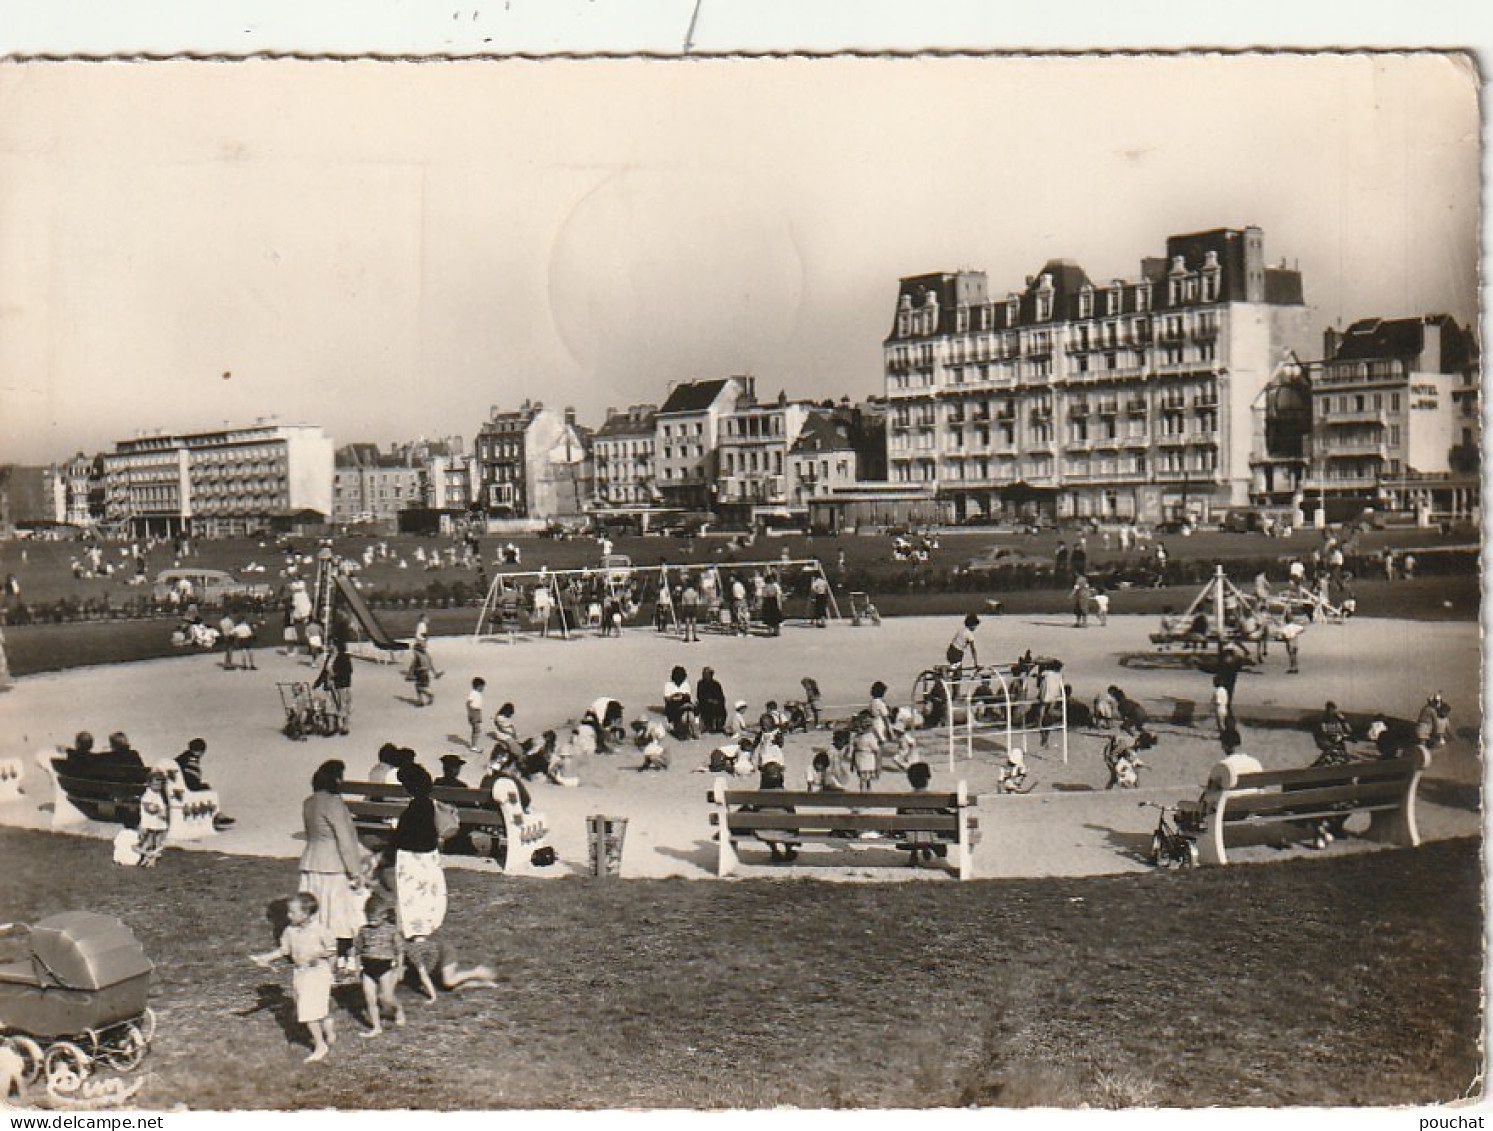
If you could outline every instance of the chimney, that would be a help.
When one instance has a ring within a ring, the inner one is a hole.
[[[564,421],[567,427],[574,427],[576,423],[576,413],[573,406],[566,406],[564,409]]]
[[[605,411],[605,420],[610,421],[618,415],[618,410],[613,406],[608,406]]]

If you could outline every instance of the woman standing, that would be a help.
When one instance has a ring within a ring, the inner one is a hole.
[[[364,854],[356,834],[350,812],[339,792],[346,767],[341,760],[323,762],[311,778],[313,792],[302,805],[306,845],[300,860],[300,889],[317,896],[316,920],[337,940],[337,967],[339,972],[350,971],[352,942],[363,920],[360,888]]]
[[[401,933],[407,939],[429,937],[443,924],[447,908],[447,892],[439,849],[440,843],[432,794],[433,782],[428,772],[416,763],[401,766],[397,778],[411,799],[398,820],[391,843],[395,854],[398,921]]]

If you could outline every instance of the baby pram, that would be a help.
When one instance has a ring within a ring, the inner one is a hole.
[[[156,1021],[146,1003],[152,966],[130,929],[113,917],[84,911],[71,911],[48,917],[31,926],[12,924],[0,926],[0,958],[15,959],[0,962],[0,1041],[20,1057],[26,1084],[45,1075],[50,1091],[74,1091],[99,1063],[122,1072],[134,1070],[148,1053]]]
[[[337,723],[324,695],[314,690],[311,684],[303,682],[276,684],[285,714],[285,721],[282,731],[293,740],[303,740],[308,734],[329,735],[337,732]]]

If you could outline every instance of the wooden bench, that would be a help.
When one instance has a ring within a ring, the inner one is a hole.
[[[1222,762],[1214,767],[1201,800],[1179,806],[1179,820],[1199,831],[1199,861],[1205,864],[1226,865],[1225,830],[1246,828],[1266,822],[1314,822],[1368,812],[1372,820],[1365,835],[1368,839],[1411,848],[1421,843],[1415,819],[1416,792],[1421,776],[1430,764],[1430,754],[1422,747],[1414,747],[1406,756],[1388,760],[1366,760],[1337,765],[1239,774]]]
[[[854,792],[766,790],[737,790],[729,788],[728,779],[717,778],[707,798],[715,805],[710,818],[718,833],[718,876],[731,875],[739,863],[736,841],[747,839],[792,846],[814,841],[842,848],[909,848],[907,833],[918,833],[917,843],[943,849],[951,853],[951,864],[962,881],[973,876],[971,851],[978,838],[978,821],[972,811],[977,802],[961,780],[954,792]],[[863,833],[880,834],[874,839],[860,839]]]
[[[52,778],[54,789],[52,828],[61,829],[75,826],[86,820],[118,823],[130,828],[139,824],[141,798],[150,771],[144,767],[110,761],[99,755],[96,762],[74,760],[46,753],[37,757],[38,766]],[[169,823],[167,842],[199,840],[214,834],[220,810],[217,793],[213,790],[187,791],[177,777],[168,785]]]
[[[499,778],[490,790],[437,786],[432,789],[432,797],[455,807],[461,828],[454,841],[498,862],[506,875],[535,875],[534,852],[548,846],[548,830],[543,816],[523,811],[515,784],[508,778]],[[345,781],[340,788],[363,841],[373,848],[382,847],[411,798],[398,782],[385,783]]]

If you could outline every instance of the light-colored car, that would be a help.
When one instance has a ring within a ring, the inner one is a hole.
[[[633,577],[632,562],[628,555],[610,554],[602,557],[600,567],[607,571],[608,580],[617,583],[625,583]]]
[[[172,591],[182,592],[184,580],[190,585],[189,599],[199,604],[214,605],[230,598],[248,597],[266,599],[271,596],[272,590],[267,584],[241,582],[230,573],[222,570],[194,568],[175,568],[159,572],[154,583],[153,594],[156,601],[168,601]]]

